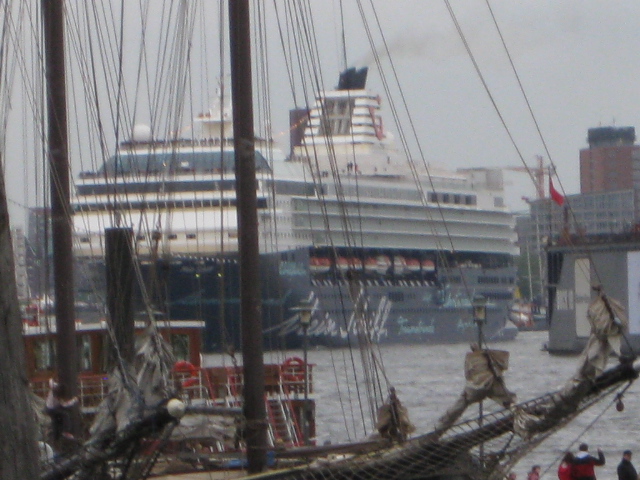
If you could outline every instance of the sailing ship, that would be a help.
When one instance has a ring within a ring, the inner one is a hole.
[[[609,395],[620,394],[625,385],[638,377],[638,370],[629,359],[621,358],[621,364],[604,372],[603,363],[609,357],[614,340],[604,340],[602,335],[592,337],[598,352],[596,358],[589,358],[563,390],[527,402],[515,404],[499,373],[506,366],[505,353],[488,350],[480,330],[478,349],[468,356],[471,366],[484,365],[483,375],[490,374],[490,388],[479,394],[475,400],[506,394],[508,407],[458,424],[460,412],[468,405],[467,387],[453,410],[444,415],[436,431],[407,440],[402,421],[393,415],[402,411],[392,389],[387,410],[391,428],[379,428],[379,432],[395,432],[370,445],[360,446],[360,453],[264,474],[261,478],[324,478],[357,479],[362,478],[399,479],[403,478],[432,479],[455,475],[477,478],[501,478],[509,467],[530,449],[583,410]],[[154,368],[145,366],[130,377],[116,369],[112,374],[112,388],[105,404],[116,423],[98,428],[91,439],[69,455],[60,459],[42,474],[41,479],[113,477],[131,480],[149,476],[170,435],[188,409],[166,377],[166,359],[155,360]],[[365,302],[357,299],[364,278],[357,277],[358,265],[389,275],[432,274],[443,268],[438,258],[414,258],[396,251],[384,250],[373,262],[352,252],[344,251],[344,282],[349,285],[356,315],[366,315]],[[256,343],[244,343],[244,404],[257,396],[248,389],[258,385],[258,404],[264,408],[263,372],[261,340]],[[626,320],[618,304],[599,294],[589,311],[619,342]],[[266,457],[265,443],[258,443],[266,413],[252,410],[244,409],[249,454]],[[252,146],[234,147],[237,171],[254,165],[255,157]],[[245,234],[244,226],[238,221],[239,252],[246,270],[247,257],[257,258],[257,243],[243,248],[243,238],[256,236]],[[243,320],[256,318],[256,291],[242,292],[241,301],[250,300],[243,308]],[[127,395],[131,403],[124,403],[125,410],[135,410],[135,414],[121,422],[114,408]],[[242,339],[261,337],[259,317],[257,323],[249,325]],[[239,173],[235,187],[239,211],[243,211],[245,197],[239,193],[243,178]],[[234,35],[249,32],[245,16],[244,25],[235,23],[231,29]],[[472,270],[482,270],[470,259],[464,259],[457,267]],[[346,448],[340,447],[301,452],[306,457]],[[162,356],[162,342],[151,341],[145,345]],[[241,274],[243,286],[256,287],[244,270]],[[237,14],[248,5],[232,1],[232,10]],[[255,178],[248,177],[249,192],[256,194]],[[264,468],[254,459],[248,462],[254,472]],[[246,51],[236,51],[238,61],[249,58]],[[239,137],[244,140],[253,138],[250,132],[243,131]],[[243,110],[240,117],[251,122],[252,116]],[[147,385],[148,373],[159,382]],[[258,202],[248,202],[248,206],[256,212]],[[470,390],[477,386],[470,375]],[[477,311],[479,321],[487,311]],[[308,365],[304,365],[304,377],[308,376]],[[300,371],[294,370],[291,374],[299,377]],[[243,76],[236,70],[236,81]],[[128,369],[127,364],[121,364],[122,371]],[[250,228],[258,222],[248,222]],[[491,303],[483,307],[491,310]],[[350,454],[357,450],[349,447]],[[129,383],[135,377],[135,384]]]
[[[500,201],[504,193],[499,169],[477,168],[456,171],[436,170],[419,173],[417,183],[405,158],[398,152],[380,117],[380,97],[366,89],[367,68],[344,70],[336,89],[319,94],[310,110],[292,112],[296,142],[288,159],[269,140],[256,138],[257,195],[261,257],[261,281],[265,345],[281,348],[300,346],[303,333],[294,310],[303,300],[313,305],[312,324],[307,333],[315,345],[346,345],[357,336],[351,290],[355,284],[367,303],[366,308],[377,320],[368,333],[373,341],[422,343],[468,341],[475,337],[475,326],[469,314],[473,296],[482,295],[490,301],[485,334],[490,338],[513,338],[516,329],[504,328],[516,281],[513,216]],[[165,295],[159,304],[171,319],[204,318],[207,324],[205,351],[220,350],[221,329],[237,333],[239,269],[233,146],[232,108],[219,99],[214,107],[194,119],[194,138],[154,139],[149,128],[137,125],[130,140],[121,143],[116,153],[98,170],[80,174],[73,203],[78,270],[92,276],[80,283],[104,284],[104,228],[123,220],[141,227],[136,234],[136,249],[144,267],[162,273]],[[149,232],[143,218],[150,211],[172,219]],[[118,205],[119,216],[112,216],[113,204]],[[359,226],[357,235],[344,225]],[[227,341],[238,347],[238,335]],[[448,246],[441,241],[446,234],[452,243]]]
[[[167,321],[157,320],[159,335],[171,348],[175,362],[171,374],[174,384],[179,387],[179,398],[190,405],[204,407],[239,408],[242,404],[244,378],[241,367],[237,365],[221,366],[203,365],[201,352],[203,321]],[[297,357],[289,357],[279,364],[265,364],[265,404],[268,415],[268,444],[269,448],[303,446],[305,442],[302,430],[302,412],[310,411],[307,438],[315,438],[315,405],[313,373],[314,365],[306,365]],[[76,341],[79,352],[78,400],[84,428],[90,426],[110,391],[110,372],[107,361],[111,330],[107,321],[76,324]],[[51,315],[23,323],[23,339],[25,347],[26,371],[32,391],[44,401],[49,393],[49,380],[56,377],[55,352],[56,326]],[[206,445],[208,454],[237,452],[234,424],[223,427],[213,427],[201,419],[200,425],[193,424],[179,435],[174,435],[174,448],[182,454],[195,444]],[[149,324],[139,320],[135,322],[135,336],[138,347],[147,339]],[[301,397],[306,387],[311,394],[306,400]]]
[[[548,322],[546,312],[546,307],[538,305],[537,303],[525,301],[521,299],[511,303],[509,310],[509,320],[518,327],[519,330],[524,331],[531,331],[548,330]]]

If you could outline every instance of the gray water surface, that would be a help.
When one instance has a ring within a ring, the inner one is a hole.
[[[467,344],[450,345],[392,345],[381,347],[376,359],[384,368],[378,370],[396,390],[401,402],[407,407],[411,420],[417,428],[415,435],[432,431],[437,419],[454,403],[464,386],[464,358],[469,349]],[[640,386],[634,383],[624,396],[625,410],[617,413],[613,398],[609,398],[594,406],[563,429],[550,437],[515,467],[518,480],[525,480],[527,473],[533,464],[542,465],[543,480],[556,480],[557,467],[564,452],[570,450],[576,452],[579,442],[589,443],[594,456],[598,447],[604,451],[608,464],[597,469],[598,480],[617,480],[616,469],[625,448],[635,452],[636,467],[640,467]],[[354,365],[361,365],[359,350],[339,349],[313,349],[308,352],[309,362],[314,364],[313,379],[316,404],[317,444],[338,443],[363,439],[372,432],[373,414],[366,403],[367,379],[360,368],[354,377]],[[557,390],[573,375],[578,366],[578,356],[552,356],[541,348],[547,341],[547,332],[521,332],[516,340],[490,345],[510,352],[510,364],[505,376],[507,387],[523,401]],[[266,353],[264,361],[268,363],[280,363],[288,356],[303,356],[301,351]],[[205,365],[220,365],[229,359],[216,355],[206,355]],[[498,408],[488,400],[483,403],[485,411]],[[477,416],[478,406],[471,406],[469,416]],[[358,402],[358,392],[363,400]]]
[[[396,387],[399,398],[409,411],[410,418],[417,428],[416,434],[430,431],[441,414],[453,403],[464,387],[463,367],[465,354],[470,350],[468,345],[405,345],[385,346],[379,351],[389,383]],[[566,450],[576,451],[580,442],[588,443],[594,456],[598,447],[603,449],[608,464],[597,469],[598,480],[617,479],[616,469],[624,449],[636,451],[636,458],[640,460],[640,387],[634,383],[624,397],[625,411],[617,412],[611,398],[597,404],[559,432],[550,437],[514,469],[520,479],[524,480],[529,469],[535,464],[541,464],[545,479],[555,479],[560,458]],[[366,380],[361,373],[355,380],[350,366],[352,355],[359,362],[359,351],[339,350],[314,350],[309,352],[309,361],[315,364],[314,377],[316,403],[317,439],[319,444],[329,441],[336,443],[364,437],[359,403],[354,400],[357,386],[361,393],[365,391]],[[506,385],[522,400],[530,399],[560,388],[574,373],[578,364],[578,356],[552,356],[540,348],[547,340],[547,332],[521,332],[516,340],[493,345],[493,347],[510,351],[510,365],[506,375]],[[371,433],[371,414],[364,413],[368,424],[367,433]],[[491,409],[490,401],[485,401],[485,409]],[[477,416],[477,407],[472,406],[473,414]]]

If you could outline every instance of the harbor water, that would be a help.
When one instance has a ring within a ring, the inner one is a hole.
[[[464,358],[469,349],[469,344],[450,344],[446,345],[385,345],[376,350],[376,358],[390,385],[395,387],[399,398],[408,411],[411,421],[416,427],[415,435],[432,431],[437,420],[456,400],[464,388]],[[580,443],[587,443],[593,456],[600,447],[606,455],[606,465],[596,470],[598,480],[617,479],[616,469],[624,450],[629,449],[635,452],[636,467],[640,467],[640,383],[634,383],[626,392],[623,399],[626,408],[621,412],[616,411],[614,394],[596,404],[546,440],[519,462],[513,470],[519,480],[526,480],[526,474],[534,464],[542,466],[542,480],[555,480],[560,459],[566,451],[576,452]],[[362,370],[353,366],[362,364],[358,349],[312,349],[308,353],[309,363],[313,364],[313,397],[316,401],[317,444],[350,442],[364,439],[371,434],[374,414],[364,399],[369,381]],[[520,332],[515,340],[491,344],[490,348],[510,351],[509,368],[505,374],[506,385],[522,402],[559,389],[577,370],[580,356],[556,356],[542,350],[548,338],[548,332],[538,332]],[[278,363],[291,356],[304,356],[302,351],[274,352],[265,353],[265,363]],[[206,365],[218,365],[229,360],[218,355],[206,355],[204,360]],[[487,400],[482,404],[485,412],[500,408],[494,402]],[[478,406],[471,405],[466,416],[477,417]],[[612,358],[609,366],[618,361]]]
[[[464,387],[463,359],[469,350],[469,344],[449,345],[405,345],[385,346],[378,353],[390,384],[396,388],[399,398],[407,408],[417,434],[430,431],[439,417],[456,399]],[[567,426],[547,439],[513,469],[519,480],[523,480],[533,464],[541,465],[544,479],[557,479],[557,467],[564,452],[568,450],[576,452],[580,442],[589,443],[591,454],[596,455],[596,449],[601,447],[606,457],[606,465],[597,469],[598,480],[617,479],[616,469],[625,448],[635,451],[636,465],[640,466],[640,385],[634,383],[624,396],[625,410],[621,412],[616,411],[614,398],[607,398],[589,409]],[[347,365],[359,359],[359,352],[346,349],[330,350],[311,350],[308,354],[310,363],[314,364],[314,380],[316,402],[317,440],[319,444],[326,442],[338,443],[362,438],[363,432],[356,427],[362,408],[367,413],[367,407],[353,400],[357,388],[362,394],[366,381],[363,374],[356,380]],[[496,344],[491,347],[510,351],[509,369],[505,375],[507,387],[517,394],[519,400],[530,399],[557,389],[577,370],[579,356],[553,356],[541,349],[547,340],[547,332],[521,332],[515,340]],[[486,400],[484,410],[490,409],[492,401]],[[469,408],[477,415],[478,407],[474,405]]]

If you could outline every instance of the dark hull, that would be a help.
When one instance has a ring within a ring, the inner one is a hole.
[[[359,284],[351,287],[344,285],[310,286],[308,297],[314,305],[312,321],[307,333],[311,344],[338,346],[345,346],[358,341],[363,335],[380,344],[391,343],[449,343],[478,341],[478,327],[472,317],[471,307],[468,303],[451,300],[447,303],[438,303],[440,292],[438,288],[422,285],[363,286]],[[486,339],[511,339],[515,330],[504,329],[507,310],[507,302],[492,301],[487,305],[487,318],[482,327]],[[304,333],[295,314],[283,323],[280,334],[300,336]],[[357,290],[353,297],[361,296],[366,299],[358,309],[362,314],[356,315],[348,292],[349,288]],[[366,323],[358,325],[358,317],[367,319]]]
[[[312,321],[307,333],[311,345],[343,346],[356,344],[363,335],[378,343],[421,343],[428,344],[478,341],[478,328],[472,317],[469,296],[480,294],[488,298],[486,322],[481,326],[486,340],[509,340],[515,337],[517,329],[506,327],[508,308],[511,299],[511,289],[498,279],[514,277],[512,269],[505,268],[490,272],[473,269],[462,273],[466,279],[457,286],[443,286],[429,279],[410,278],[353,278],[349,281],[335,276],[312,274],[309,269],[309,256],[306,248],[282,253],[262,255],[260,275],[264,340],[265,349],[289,349],[302,347],[303,334],[296,308],[307,299],[313,306]],[[237,349],[240,344],[240,316],[238,260],[231,256],[224,258],[172,258],[170,262],[142,265],[143,276],[159,278],[159,292],[170,292],[163,297],[159,295],[154,299],[155,306],[173,320],[200,319],[206,323],[203,352],[223,351],[230,345]],[[355,315],[351,297],[360,299],[357,307],[361,315]],[[95,264],[87,270],[98,272],[104,269],[104,265]],[[482,289],[478,280],[480,276],[485,279]],[[358,324],[356,317],[367,320]]]

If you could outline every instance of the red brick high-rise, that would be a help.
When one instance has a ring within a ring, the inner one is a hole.
[[[636,138],[634,127],[599,127],[588,130],[588,137],[589,147],[580,151],[580,177],[581,193],[589,193],[633,189],[633,176],[632,159],[635,151],[640,151],[640,145],[634,144]]]

